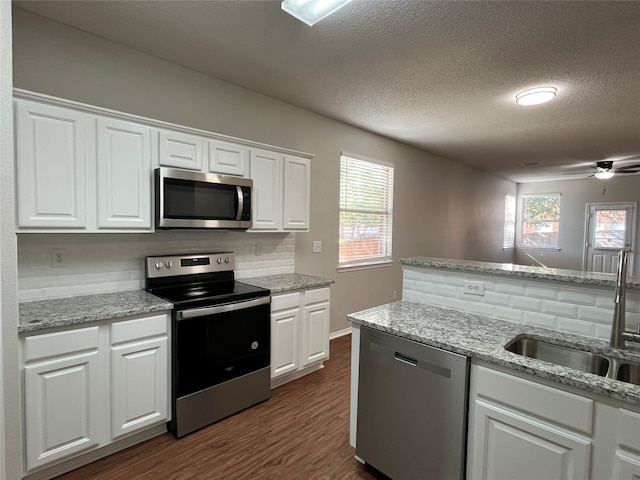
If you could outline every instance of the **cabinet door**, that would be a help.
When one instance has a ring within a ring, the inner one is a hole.
[[[262,150],[252,149],[250,155],[250,175],[253,180],[253,203],[252,207],[253,221],[252,230],[277,230],[282,228],[282,162],[279,154]]]
[[[244,146],[222,141],[209,141],[209,172],[233,175],[244,177],[246,174],[247,152],[248,149]]]
[[[167,420],[167,337],[111,347],[111,411],[112,439],[116,439],[157,423]]]
[[[86,225],[86,189],[85,114],[69,109],[24,101],[16,101],[16,138],[18,227],[84,228]]]
[[[179,132],[161,130],[159,133],[159,165],[162,166],[182,168],[191,170],[202,171],[205,142],[203,137]]]
[[[99,444],[101,418],[99,388],[99,363],[98,350],[71,356],[53,361],[26,366],[24,370],[26,454],[26,461],[28,470],[91,448]]]
[[[276,312],[271,315],[271,378],[275,378],[288,373],[296,371],[299,367],[299,336],[300,310],[299,305],[294,308]]]
[[[283,228],[286,230],[309,230],[310,197],[310,160],[291,156],[284,156],[284,209]]]
[[[148,127],[114,119],[97,118],[97,182],[96,186],[98,193],[98,228],[151,229],[151,132]]]
[[[473,436],[469,440],[469,463],[468,478],[475,480],[510,479],[526,480],[553,479],[585,479],[590,477],[591,440],[587,438],[564,431],[552,425],[547,425],[539,420],[515,413],[481,400],[475,400],[474,424],[472,428]]]
[[[329,329],[330,315],[329,302],[310,305],[305,305],[303,312],[302,332],[301,345],[302,349],[301,356],[301,367],[329,358]]]

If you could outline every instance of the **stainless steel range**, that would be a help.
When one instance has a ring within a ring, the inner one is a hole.
[[[232,251],[180,256],[155,256],[146,258],[147,283],[146,290],[173,303],[172,326],[172,419],[168,424],[169,430],[178,438],[270,398],[270,291],[238,282],[234,278],[235,257]]]

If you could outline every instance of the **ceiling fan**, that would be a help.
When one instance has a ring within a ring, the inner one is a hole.
[[[614,168],[613,165],[614,161],[598,161],[595,166],[590,167],[596,171],[578,172],[564,173],[564,175],[589,174],[587,178],[592,177],[599,179],[607,179],[612,178],[615,174],[634,173],[640,172],[640,163]]]

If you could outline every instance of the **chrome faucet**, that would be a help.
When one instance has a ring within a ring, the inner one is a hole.
[[[638,333],[626,330],[625,319],[625,299],[627,275],[627,265],[630,252],[630,248],[626,247],[619,252],[618,267],[614,298],[614,311],[613,318],[610,341],[610,346],[614,348],[624,349],[626,340],[640,342],[640,324]]]

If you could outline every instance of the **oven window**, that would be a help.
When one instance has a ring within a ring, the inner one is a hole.
[[[164,218],[216,220],[235,220],[237,213],[237,190],[235,186],[187,180],[166,178],[164,182]]]
[[[174,324],[175,332],[174,375],[177,397],[181,397],[247,374],[270,365],[270,304],[235,311],[177,321]]]

